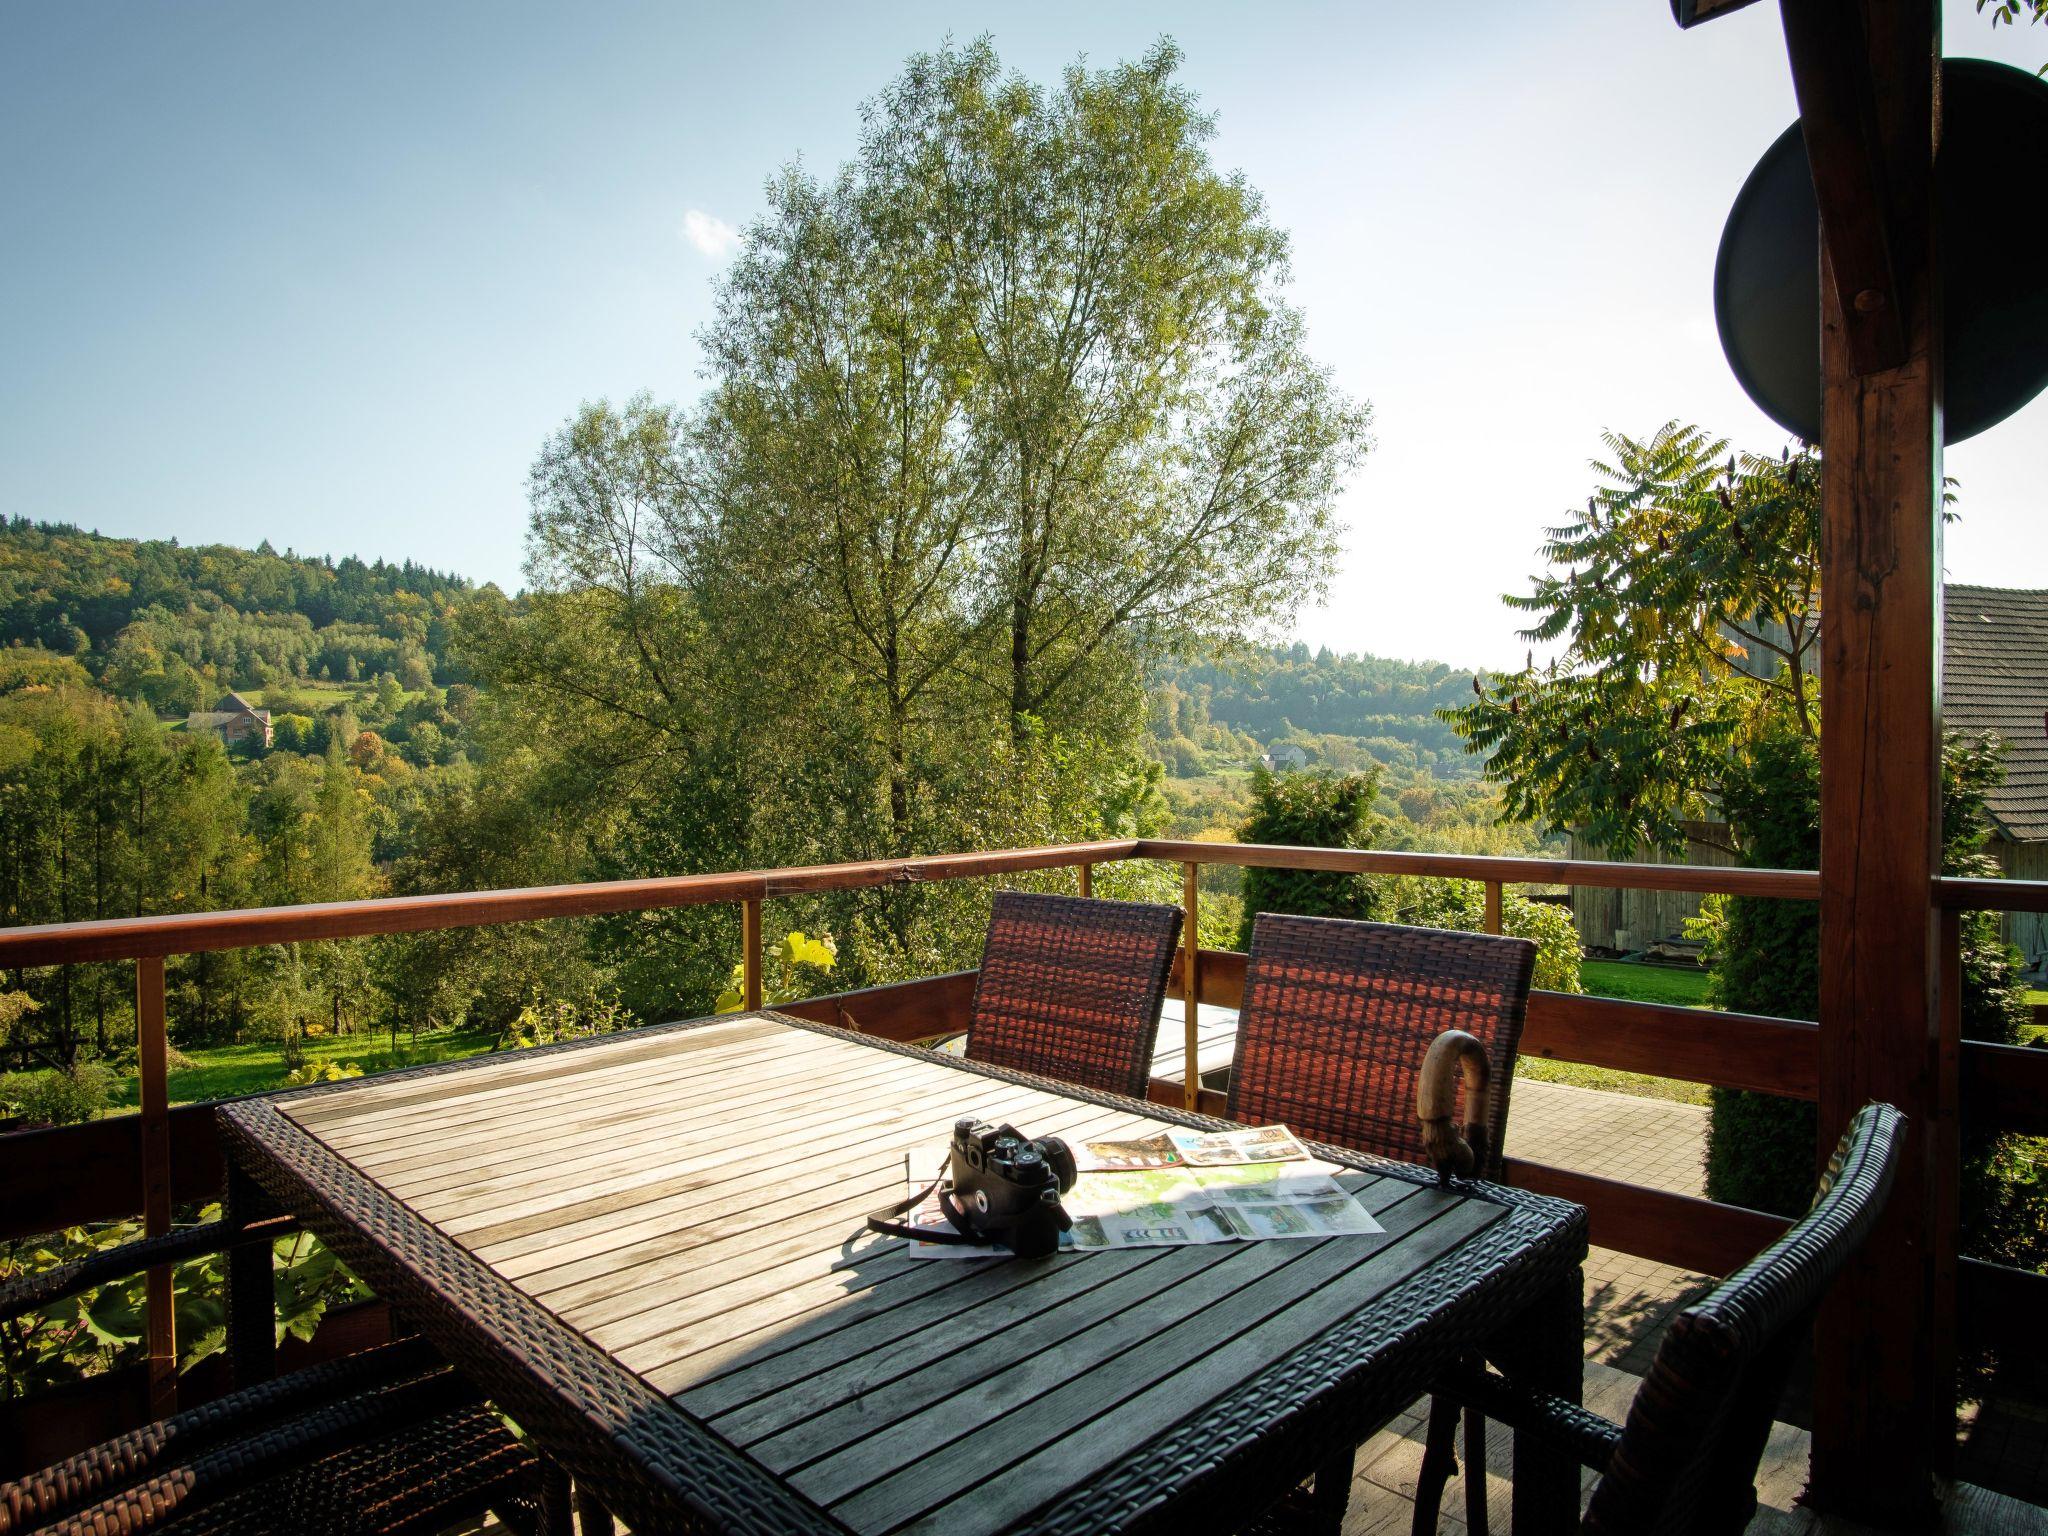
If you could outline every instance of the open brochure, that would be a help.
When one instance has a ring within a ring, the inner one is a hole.
[[[1062,1201],[1074,1223],[1061,1237],[1061,1249],[1079,1251],[1379,1233],[1384,1229],[1283,1126],[1223,1132],[1168,1132],[1140,1140],[1075,1143],[1078,1180]],[[912,1242],[913,1256],[971,1258],[1005,1255],[1002,1247]],[[911,1225],[949,1233],[950,1225],[933,1199],[909,1217]],[[943,1153],[930,1152],[910,1159],[913,1168],[944,1166]]]

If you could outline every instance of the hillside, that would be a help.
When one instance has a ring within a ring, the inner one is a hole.
[[[1158,753],[1174,777],[1192,778],[1233,767],[1248,768],[1277,748],[1298,747],[1305,765],[1348,771],[1377,765],[1400,777],[1421,773],[1439,779],[1476,778],[1479,766],[1434,712],[1467,696],[1473,673],[1436,662],[1415,663],[1359,654],[1341,655],[1300,645],[1254,652],[1246,659],[1160,666],[1152,679],[1152,731]]]
[[[460,680],[447,661],[448,622],[455,607],[478,590],[461,578],[416,565],[278,554],[267,543],[255,549],[112,538],[71,527],[16,518],[0,523],[0,643],[39,647],[76,660],[106,691],[173,715],[203,707],[225,689],[368,681],[389,672],[410,690]]]

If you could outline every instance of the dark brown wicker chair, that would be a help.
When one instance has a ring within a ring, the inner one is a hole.
[[[1415,1096],[1420,1069],[1431,1043],[1446,1029],[1461,1029],[1478,1039],[1487,1052],[1492,1084],[1484,1147],[1476,1147],[1479,1177],[1498,1178],[1515,1059],[1525,1019],[1536,948],[1529,940],[1397,925],[1262,913],[1256,916],[1242,995],[1226,1114],[1247,1124],[1282,1123],[1311,1138],[1402,1161],[1428,1162]],[[1291,1499],[1256,1529],[1264,1531],[1335,1532],[1342,1523],[1354,1459],[1347,1453],[1317,1471],[1313,1491]]]
[[[1417,1077],[1429,1045],[1447,1028],[1474,1035],[1487,1050],[1493,1085],[1479,1175],[1497,1179],[1516,1054],[1523,1026],[1537,946],[1528,940],[1405,926],[1262,913],[1256,918],[1245,978],[1226,1114],[1246,1123],[1284,1123],[1311,1138],[1403,1161],[1427,1162],[1416,1106]]]
[[[490,1510],[518,1532],[567,1536],[568,1482],[519,1441],[473,1390],[419,1339],[409,1339],[256,1384],[116,1438],[0,1487],[0,1536],[29,1532],[132,1536],[161,1531],[181,1536],[247,1536],[286,1531],[314,1536],[423,1535]],[[36,1311],[114,1279],[235,1245],[241,1234],[218,1221],[109,1249],[76,1264],[0,1285],[0,1320]]]
[[[1176,908],[1162,905],[1004,891],[996,895],[973,1000],[965,1053],[969,1059],[1047,1075],[1084,1086],[1141,1098],[1146,1095],[1161,1010],[1183,914]]]
[[[1439,1388],[1439,1398],[1459,1397],[1524,1433],[1539,1435],[1600,1474],[1581,1527],[1600,1536],[1644,1536],[1653,1531],[1688,1536],[1734,1536],[1746,1529],[1757,1508],[1754,1479],[1789,1372],[1821,1298],[1880,1216],[1897,1164],[1904,1117],[1892,1106],[1872,1104],[1859,1111],[1836,1147],[1810,1212],[1755,1259],[1673,1320],[1622,1426],[1562,1400],[1522,1389],[1474,1362]],[[1455,1471],[1445,1455],[1424,1459],[1415,1508],[1415,1532],[1434,1533],[1445,1479]],[[1467,1514],[1473,1536],[1485,1536],[1483,1503]],[[1483,1472],[1468,1459],[1467,1476],[1483,1485]]]

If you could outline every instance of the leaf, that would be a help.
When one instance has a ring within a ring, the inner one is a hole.
[[[80,1310],[80,1316],[94,1337],[106,1346],[117,1347],[137,1343],[143,1336],[145,1324],[141,1289],[109,1286],[91,1295]]]

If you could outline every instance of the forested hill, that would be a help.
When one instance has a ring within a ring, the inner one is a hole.
[[[222,688],[257,688],[294,679],[357,680],[392,671],[417,688],[433,677],[446,682],[446,623],[452,608],[475,589],[462,578],[417,565],[279,554],[266,543],[256,550],[115,538],[17,517],[0,523],[0,643],[38,646],[77,659],[111,691],[172,712],[197,708],[209,692]]]
[[[1478,764],[1434,712],[1469,695],[1473,673],[1438,662],[1409,662],[1361,654],[1339,654],[1298,644],[1258,651],[1246,659],[1158,666],[1152,675],[1153,732],[1156,749],[1177,776],[1193,776],[1291,744],[1301,748],[1310,763],[1350,769],[1361,755],[1386,766],[1429,770],[1441,777],[1476,775]]]

